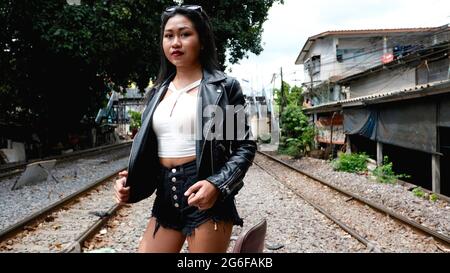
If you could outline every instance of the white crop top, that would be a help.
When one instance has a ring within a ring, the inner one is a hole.
[[[200,85],[200,80],[189,85],[182,89],[177,90],[173,83],[170,83],[169,88],[173,93],[162,100],[157,107],[153,115],[153,129],[157,137],[158,145],[158,156],[164,158],[176,158],[187,157],[196,155],[196,145],[195,138],[197,99],[197,95],[190,95],[186,93]]]

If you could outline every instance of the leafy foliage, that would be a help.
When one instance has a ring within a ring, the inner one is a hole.
[[[352,154],[340,153],[337,159],[333,160],[332,163],[334,170],[352,173],[362,173],[367,171],[367,161],[369,157],[367,154],[363,153],[356,153]]]
[[[395,183],[398,179],[403,178],[407,178],[410,176],[403,174],[395,174],[395,173],[392,168],[393,168],[393,163],[388,161],[390,160],[387,158],[389,157],[385,156],[383,161],[383,165],[377,167],[373,172],[373,174],[376,178],[378,182],[391,184]]]
[[[150,79],[155,77],[159,68],[159,38],[160,16],[165,7],[174,5],[176,1],[168,0],[149,1],[145,0],[83,0],[80,5],[68,5],[65,0],[43,1],[39,0],[19,1],[6,0],[0,2],[0,71],[2,75],[0,79],[0,121],[21,124],[36,132],[49,144],[65,138],[69,132],[82,130],[80,120],[92,122],[97,112],[105,103],[106,93],[112,90],[120,91],[134,81],[141,90],[147,87]],[[220,60],[224,67],[227,49],[231,57],[230,62],[234,63],[245,56],[247,50],[257,54],[262,51],[261,43],[262,25],[267,18],[268,10],[277,0],[238,1],[222,0],[220,1],[185,1],[185,5],[191,2],[202,5],[212,18],[213,26],[216,30],[217,44]]]
[[[415,196],[421,198],[425,197],[425,193],[421,187],[417,187],[413,189],[412,192]]]
[[[2,77],[0,81],[1,97],[0,101],[1,113],[0,120],[19,123],[38,133],[48,145],[66,138],[68,133],[81,131],[92,122],[99,109],[106,103],[106,93],[135,81],[142,88],[147,86],[151,75],[156,73],[159,60],[157,52],[149,49],[158,47],[159,12],[164,6],[172,4],[172,1],[85,1],[79,6],[72,6],[61,0],[55,1],[31,1],[2,1],[0,8],[0,16],[7,31],[1,36],[0,47],[0,58]],[[84,125],[79,122],[85,120]]]
[[[130,116],[131,120],[130,125],[130,129],[138,129],[140,128],[142,124],[141,123],[141,114],[142,113],[130,110],[128,112]]]
[[[439,198],[437,194],[433,193],[429,194],[424,191],[421,187],[415,187],[412,191],[413,195],[417,197],[427,199],[431,202],[436,202]]]
[[[201,5],[205,10],[211,19],[215,34],[216,39],[216,43],[219,61],[224,69],[226,61],[232,64],[236,63],[241,59],[247,56],[248,51],[258,55],[263,51],[262,44],[263,23],[267,20],[269,9],[276,3],[283,3],[283,0],[241,0],[243,1],[227,0],[214,1],[208,0],[185,0],[182,4],[194,4]],[[226,60],[226,54],[228,50],[230,59]]]
[[[429,196],[429,200],[432,202],[436,202],[439,198],[437,194],[433,193]]]
[[[296,86],[292,88],[285,82],[284,87],[286,96],[287,106],[281,114],[280,121],[281,119],[281,141],[279,149],[279,153],[287,154],[294,157],[299,157],[304,154],[313,145],[314,133],[313,127],[309,124],[308,117],[303,112],[299,103],[302,95],[302,89]],[[282,103],[279,89],[275,90],[276,94],[275,102],[279,105]]]

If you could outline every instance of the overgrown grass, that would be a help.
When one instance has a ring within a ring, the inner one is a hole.
[[[413,189],[412,192],[416,197],[423,198],[425,197],[425,193],[421,187],[417,187]]]
[[[432,202],[436,202],[439,198],[438,195],[437,195],[434,193],[433,193],[429,196],[429,200]]]
[[[439,199],[438,195],[434,193],[430,194],[426,193],[421,187],[417,187],[412,190],[413,195],[417,197],[427,199],[431,202],[435,202]]]

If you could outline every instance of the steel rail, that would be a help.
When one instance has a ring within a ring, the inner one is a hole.
[[[292,187],[286,183],[283,182],[281,178],[276,177],[272,174],[263,168],[259,163],[253,162],[256,165],[264,171],[268,173],[270,175],[274,177],[279,181],[283,183],[283,185],[290,189],[291,191],[302,199],[317,210],[339,226],[340,227],[368,248],[371,246],[371,242],[365,238],[360,234],[356,231],[348,226],[344,223],[335,217],[333,216],[320,206],[316,204],[307,198]]]
[[[118,172],[126,169],[125,166],[121,168],[106,176],[83,188],[76,192],[71,194],[56,202],[44,208],[16,223],[0,231],[0,242],[12,237],[18,233],[22,230],[27,226],[33,223],[38,221],[43,218],[47,215],[59,209],[65,205],[78,198],[88,192],[105,183],[109,180],[116,176]]]
[[[98,231],[110,218],[112,216],[121,208],[121,205],[117,204],[115,204],[110,208],[106,214],[106,216],[100,218],[95,222],[91,225],[80,235],[70,244],[64,249],[59,253],[81,253],[82,251],[83,246],[84,242],[93,237]]]
[[[53,156],[40,159],[35,159],[25,162],[15,163],[0,165],[0,178],[2,178],[16,174],[18,169],[22,169],[29,164],[36,162],[56,159],[59,163],[62,162],[73,160],[74,158],[78,158],[82,156],[100,153],[101,152],[110,151],[126,147],[131,145],[133,141],[129,141],[121,143],[104,146],[102,146],[73,152],[61,155]]]
[[[450,244],[450,237],[433,230],[414,221],[398,213],[397,213],[386,207],[375,203],[365,198],[359,196],[321,179],[300,169],[261,151],[256,151],[260,154],[289,168],[322,184],[330,188],[348,196],[379,211],[388,215],[393,218],[410,226],[426,234],[431,236],[436,239],[447,244]]]

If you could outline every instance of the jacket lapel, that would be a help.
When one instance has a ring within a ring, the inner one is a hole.
[[[145,130],[152,124],[151,120],[157,106],[161,100],[165,95],[166,94],[168,85],[172,79],[173,79],[174,75],[171,75],[167,80],[163,82],[159,88],[155,89],[157,93],[155,95],[148,103],[150,103],[146,106],[148,107],[148,112],[146,109],[147,114],[142,122],[141,128]]]
[[[155,92],[157,92],[152,99],[148,101],[147,108],[144,110],[142,123],[141,128],[139,132],[136,136],[133,142],[133,147],[141,148],[146,145],[144,145],[144,141],[148,141],[148,139],[145,139],[145,136],[148,135],[149,130],[152,130],[152,117],[156,108],[156,107],[167,90],[167,86],[168,80],[162,84],[159,88],[155,89]],[[143,150],[135,151],[132,150],[130,156],[130,166],[132,166],[139,152]]]
[[[198,94],[200,103],[197,109],[197,123],[202,125],[197,133],[201,135],[196,143],[196,152],[197,156],[196,160],[197,170],[198,175],[203,159],[206,141],[211,133],[212,125],[212,118],[203,118],[203,114],[206,107],[213,105],[213,106],[217,106],[224,91],[219,83],[220,82],[226,79],[225,75],[219,71],[214,71],[212,74],[205,70],[204,69],[203,73],[204,77]],[[204,135],[204,128],[206,128],[206,132]]]

